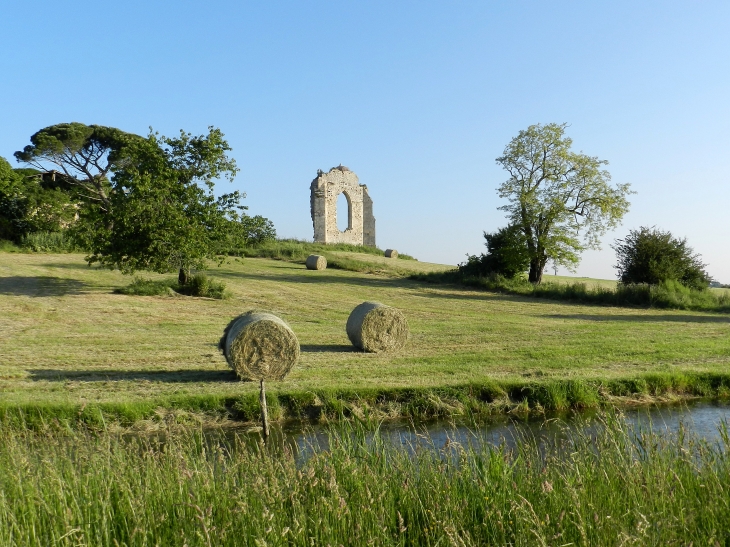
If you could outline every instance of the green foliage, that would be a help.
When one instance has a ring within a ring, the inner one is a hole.
[[[175,287],[176,291],[185,295],[199,297],[205,297],[219,299],[225,299],[230,297],[230,293],[226,291],[225,283],[210,278],[204,274],[196,274],[191,277],[185,285],[179,285]]]
[[[492,233],[484,232],[488,252],[479,256],[468,256],[467,262],[459,265],[460,272],[465,276],[485,276],[491,274],[497,274],[509,278],[513,278],[523,273],[529,268],[530,258],[525,237],[519,228],[515,226],[509,226]]]
[[[50,231],[58,231],[73,221],[76,211],[71,195],[63,188],[50,179],[35,171],[27,169],[13,170],[5,159],[0,156],[0,239],[7,239],[18,243],[26,236],[35,232]]]
[[[44,172],[48,170],[49,165],[60,170],[53,174],[68,187],[75,189],[80,200],[104,213],[109,212],[111,206],[110,195],[109,175],[114,169],[124,165],[126,159],[120,152],[128,143],[141,138],[115,128],[95,125],[87,125],[76,122],[53,125],[40,130],[31,136],[31,144],[14,154],[16,159]]]
[[[168,280],[153,280],[136,276],[132,282],[128,286],[116,289],[114,292],[119,294],[139,296],[168,296],[177,286],[177,281],[172,279]]]
[[[519,227],[525,236],[530,257],[529,282],[540,283],[545,266],[549,260],[570,268],[578,264],[580,251],[599,247],[599,238],[609,229],[615,228],[628,210],[627,196],[631,193],[628,184],[610,185],[610,174],[603,168],[607,161],[571,151],[572,140],[564,135],[566,124],[552,124],[533,125],[522,131],[507,145],[502,156],[495,160],[509,173],[509,178],[498,189],[499,196],[510,202],[501,209],[507,212],[512,225]]]
[[[231,221],[240,221],[239,191],[215,197],[213,190],[215,180],[222,177],[232,180],[237,170],[235,162],[226,155],[230,148],[219,130],[211,127],[207,135],[195,136],[182,132],[179,138],[165,138],[151,132],[147,139],[130,140],[119,154],[125,161],[115,172],[111,182],[110,209],[102,214],[99,209],[86,209],[77,235],[91,250],[88,261],[127,273],[143,270],[165,273],[177,270],[187,272],[191,269],[206,269],[208,259],[214,259]]]
[[[603,413],[595,423],[571,428],[563,426],[554,444],[518,431],[510,444],[495,445],[477,432],[469,444],[450,443],[441,448],[432,439],[420,437],[426,448],[410,452],[363,425],[330,429],[304,453],[286,446],[265,448],[239,433],[171,429],[162,437],[80,433],[48,435],[0,429],[0,544],[40,546],[53,545],[262,545],[615,545],[619,539],[629,545],[725,545],[730,539],[730,509],[727,502],[727,485],[730,480],[730,439],[725,425],[716,444],[703,441],[684,428],[672,436],[629,427],[619,415]]]
[[[230,297],[230,292],[226,290],[226,286],[224,282],[219,281],[210,278],[204,274],[197,274],[190,277],[188,281],[185,285],[180,285],[175,279],[159,280],[155,280],[139,277],[135,277],[132,283],[125,287],[116,289],[114,292],[127,295],[144,296],[170,296],[176,293],[188,296],[213,298],[216,299],[226,299]]]
[[[0,239],[0,252],[11,253],[20,252],[23,250],[11,241],[8,240]]]
[[[244,254],[244,248],[248,246],[258,246],[264,243],[276,240],[276,231],[272,222],[268,219],[262,216],[258,215],[252,217],[242,213],[237,220],[233,220],[225,219],[221,238],[217,245],[217,254],[223,254],[240,256]]]
[[[617,306],[633,306],[730,313],[730,294],[693,289],[671,280],[655,285],[640,284],[618,285],[615,289],[599,286],[589,286],[584,282],[568,283],[549,283],[533,284],[520,277],[508,278],[498,274],[479,276],[466,275],[459,270],[454,270],[446,272],[417,274],[409,276],[413,280],[442,284],[462,284],[487,290],[540,298],[581,302],[591,304]]]
[[[20,243],[20,247],[29,251],[35,252],[56,253],[65,253],[78,252],[84,250],[79,247],[74,239],[66,232],[34,232],[23,236]]]
[[[699,255],[694,253],[692,248],[687,245],[686,239],[674,238],[669,231],[663,231],[653,228],[642,227],[638,230],[631,230],[624,239],[617,239],[613,248],[616,252],[618,263],[616,267],[620,281],[624,284],[636,284],[645,283],[651,285],[668,284],[670,292],[680,293],[684,290],[678,286],[680,284],[689,289],[702,290],[707,288],[711,280]]]

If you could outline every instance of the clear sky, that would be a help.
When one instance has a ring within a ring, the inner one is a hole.
[[[492,231],[506,224],[495,189],[507,176],[494,161],[517,132],[533,123],[568,122],[575,149],[608,161],[614,182],[629,182],[637,192],[622,227],[606,236],[603,251],[585,253],[578,275],[615,278],[615,255],[608,245],[631,228],[655,225],[685,238],[703,257],[713,278],[730,284],[730,32],[730,2],[724,1],[423,1],[191,1],[57,2],[4,2],[0,12],[0,155],[14,163],[13,152],[28,144],[30,135],[44,126],[71,121],[112,126],[146,135],[150,126],[168,136],[181,128],[200,135],[212,124],[225,132],[241,171],[233,185],[221,183],[221,190],[245,190],[250,213],[271,218],[280,236],[312,239],[308,186],[318,171],[343,163],[357,173],[373,197],[378,246],[398,249],[422,260],[454,264],[483,251],[482,230]]]

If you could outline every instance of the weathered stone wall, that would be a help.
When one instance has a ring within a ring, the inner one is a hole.
[[[314,241],[325,243],[346,243],[358,245],[370,245],[375,246],[375,220],[372,213],[372,201],[369,196],[366,185],[360,185],[357,175],[346,167],[341,165],[331,169],[326,173],[320,170],[310,186],[310,205],[314,231]],[[348,204],[348,228],[344,231],[340,231],[337,226],[337,200],[340,193],[345,194]]]

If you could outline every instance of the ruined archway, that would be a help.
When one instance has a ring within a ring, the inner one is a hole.
[[[352,229],[352,203],[347,191],[343,191],[338,194],[336,201],[336,224],[338,229],[341,233]]]
[[[375,221],[372,211],[372,203],[365,185],[360,184],[357,175],[346,167],[341,165],[331,169],[326,173],[320,170],[310,186],[310,199],[311,213],[314,230],[314,241],[325,243],[346,243],[360,245],[375,246]],[[338,228],[337,215],[337,201],[340,194],[345,194],[348,204],[348,227],[344,232]]]

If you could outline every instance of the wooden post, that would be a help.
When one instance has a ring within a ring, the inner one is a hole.
[[[267,406],[265,392],[264,380],[261,378],[260,385],[260,402],[262,415],[263,435],[265,444],[268,439],[269,435],[269,428]]]

